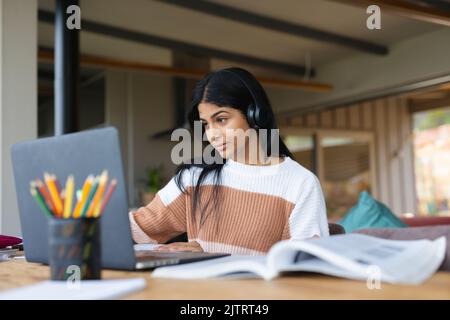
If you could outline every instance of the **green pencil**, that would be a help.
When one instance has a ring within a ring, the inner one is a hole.
[[[96,177],[92,186],[89,193],[88,198],[87,198],[81,213],[80,216],[81,217],[85,217],[91,202],[96,192],[97,188],[99,184],[99,177]]]
[[[49,217],[53,217],[53,215],[46,205],[42,197],[41,196],[34,187],[31,187],[30,190],[31,195],[32,195],[38,204],[41,208],[42,211]]]

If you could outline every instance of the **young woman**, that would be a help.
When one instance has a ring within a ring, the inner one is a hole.
[[[207,140],[205,147],[215,148],[223,162],[211,163],[202,159],[202,163],[184,164],[179,167],[176,174],[148,205],[130,213],[130,220],[133,238],[138,243],[164,243],[176,236],[186,232],[189,242],[176,242],[161,246],[158,250],[173,251],[199,251],[251,255],[265,254],[276,242],[286,239],[302,239],[329,236],[324,199],[319,182],[315,175],[294,161],[291,153],[280,138],[278,152],[271,150],[270,133],[265,140],[259,140],[256,150],[260,156],[255,155],[254,141],[241,135],[251,129],[277,129],[273,112],[263,87],[248,71],[238,68],[229,68],[209,73],[198,83],[193,93],[192,109],[189,116],[191,126],[200,121]]]

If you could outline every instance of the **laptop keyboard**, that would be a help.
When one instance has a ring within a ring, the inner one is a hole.
[[[150,251],[135,251],[136,261],[136,269],[153,268],[166,265],[171,265],[199,261],[226,256],[230,254],[198,252],[182,251],[174,252]]]
[[[140,259],[147,258],[159,258],[157,259],[166,258],[172,258],[181,259],[179,258],[185,259],[201,257],[211,255],[210,253],[198,252],[183,251],[171,252],[147,251],[135,251],[135,256]]]

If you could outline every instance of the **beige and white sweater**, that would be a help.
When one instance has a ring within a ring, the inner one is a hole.
[[[329,235],[324,198],[319,182],[315,175],[287,156],[284,161],[276,165],[264,166],[247,165],[228,159],[223,168],[221,175],[219,208],[214,211],[213,206],[209,205],[206,212],[207,218],[200,228],[198,217],[194,226],[191,214],[193,188],[201,169],[191,168],[183,173],[182,182],[189,193],[183,194],[176,185],[174,178],[164,187],[148,205],[129,214],[134,242],[140,243],[163,243],[177,235],[187,232],[189,241],[197,241],[206,252],[220,252],[243,255],[264,255],[276,242],[286,239],[302,239],[318,236],[322,237]],[[202,183],[201,207],[211,194],[213,179],[210,175]]]

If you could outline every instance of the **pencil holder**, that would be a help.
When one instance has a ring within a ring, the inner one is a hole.
[[[70,280],[101,279],[101,274],[100,218],[85,218],[65,219],[49,218],[49,261],[51,276],[51,280]]]

